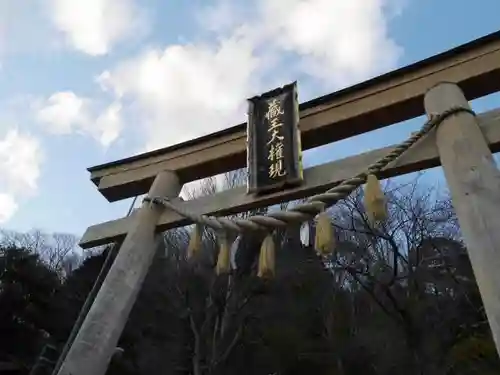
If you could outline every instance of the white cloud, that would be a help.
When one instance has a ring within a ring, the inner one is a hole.
[[[16,213],[18,209],[18,205],[12,195],[4,193],[0,193],[0,224],[4,224],[5,223]]]
[[[388,35],[388,18],[393,8],[401,3],[384,0],[357,0],[343,1],[321,0],[261,0],[261,14],[264,26],[268,34],[273,36],[273,41],[277,47],[298,54],[303,60],[303,70],[316,77],[340,85],[345,85],[391,68],[401,53],[400,49]]]
[[[102,87],[113,90],[119,98],[128,94],[135,99],[144,116],[143,124],[147,133],[146,148],[151,149],[186,140],[212,131],[217,128],[227,127],[243,117],[245,112],[242,99],[254,88],[254,82],[251,78],[259,66],[260,60],[252,55],[252,46],[243,39],[231,39],[223,41],[219,46],[213,47],[205,45],[173,45],[162,51],[153,50],[123,64],[112,72],[104,72],[98,80]]]
[[[96,137],[103,146],[108,146],[118,138],[122,129],[122,124],[121,111],[122,107],[120,103],[116,102],[110,105],[97,117],[95,121],[95,125],[91,133]]]
[[[57,134],[67,134],[71,133],[72,129],[75,124],[84,123],[88,121],[87,117],[87,104],[72,92],[58,92],[49,97],[41,109],[37,112],[37,119],[42,122],[48,124],[50,132]]]
[[[7,133],[4,139],[0,139],[0,178],[2,182],[1,186],[6,186],[13,192],[28,193],[37,190],[37,183],[40,173],[40,165],[42,157],[41,148],[37,139],[27,134],[20,134],[17,129],[10,129]]]
[[[32,55],[37,56],[53,52],[55,46],[50,42],[54,35],[54,30],[50,26],[45,16],[47,5],[47,0],[18,0],[14,1],[4,0],[0,0],[0,60],[2,56],[13,56],[18,54],[25,55]]]
[[[95,139],[104,146],[109,146],[112,142],[118,138],[122,128],[121,106],[118,102],[113,103],[102,111],[102,113],[97,114],[96,103],[87,98],[83,98],[70,91],[53,93],[47,100],[43,100],[35,104],[36,115],[36,119],[47,126],[47,130],[54,134],[69,134],[76,132],[89,135]]]
[[[209,133],[245,120],[246,105],[245,98],[300,77],[309,77],[316,86],[331,91],[367,78],[394,67],[401,51],[387,33],[389,18],[393,16],[395,7],[406,0],[352,0],[345,2],[326,0],[259,0],[253,8],[238,8],[228,0],[219,0],[214,7],[205,8],[200,16],[202,26],[214,35],[215,42],[200,42],[195,44],[171,45],[161,50],[149,50],[101,74],[97,81],[105,91],[114,92],[117,97],[131,100],[142,116],[144,127],[146,149],[162,147]]]
[[[14,214],[18,207],[16,201],[18,197],[28,196],[36,192],[38,185],[37,185],[40,174],[40,169],[43,159],[43,155],[38,140],[30,135],[19,133],[17,129],[10,129],[2,140],[0,137],[0,184],[3,190],[0,194],[0,222],[5,222]]]
[[[144,31],[145,24],[144,19],[144,14],[138,7],[133,0],[88,0],[84,1],[50,0],[52,21],[58,30],[64,33],[67,43],[75,49],[94,56],[107,54],[114,45],[135,36]]]

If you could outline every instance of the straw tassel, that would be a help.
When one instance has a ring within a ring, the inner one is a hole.
[[[190,240],[188,245],[187,254],[187,258],[190,259],[194,256],[200,251],[202,244],[202,236],[203,228],[200,224],[196,224],[192,232],[191,233]]]
[[[259,258],[258,269],[258,277],[263,278],[272,278],[275,274],[275,243],[272,234],[270,234],[265,237],[261,246]]]
[[[322,212],[318,214],[317,218],[315,234],[315,242],[314,246],[316,251],[323,255],[327,255],[332,253],[335,245],[335,241],[334,230],[329,216],[326,212]]]
[[[216,267],[216,274],[219,275],[229,273],[230,269],[230,249],[231,245],[226,235],[221,235],[219,242],[219,250],[217,262]]]
[[[364,199],[365,208],[368,218],[369,222],[373,225],[377,222],[384,221],[387,217],[386,200],[379,181],[374,174],[369,174],[366,181]]]

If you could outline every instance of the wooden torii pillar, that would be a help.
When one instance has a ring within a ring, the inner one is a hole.
[[[105,373],[124,327],[151,264],[155,251],[155,231],[159,217],[164,209],[145,202],[134,217],[135,224],[128,233],[112,266],[65,359],[57,375],[101,375]],[[178,197],[182,187],[176,174],[168,171],[159,173],[152,184],[149,195],[154,196]]]
[[[436,133],[436,142],[445,176],[452,196],[452,201],[464,239],[494,340],[498,351],[500,347],[500,184],[500,172],[496,166],[491,151],[475,117],[468,113],[460,112],[443,121],[438,127]],[[428,115],[437,115],[454,106],[470,107],[461,89],[455,83],[443,82],[430,89],[425,96],[425,107]]]

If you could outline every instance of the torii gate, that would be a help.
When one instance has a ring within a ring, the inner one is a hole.
[[[439,115],[453,107],[469,108],[468,101],[500,90],[500,32],[496,32],[446,52],[348,88],[304,103],[300,107],[300,128],[303,148],[308,149],[367,132],[424,114]],[[497,348],[500,348],[500,218],[500,173],[493,162],[492,152],[500,151],[500,109],[475,116],[465,112],[456,113],[443,120],[436,131],[432,131],[394,161],[380,171],[378,177],[387,178],[442,165],[446,177]],[[246,162],[246,126],[241,124],[231,128],[181,144],[99,166],[90,168],[91,178],[100,191],[110,202],[144,194],[167,197],[185,212],[221,216],[309,196],[333,187],[395,149],[393,146],[364,153],[304,170],[304,183],[296,188],[261,196],[248,195],[245,188],[237,188],[187,202],[175,201],[184,183],[244,167]],[[146,202],[129,217],[98,224],[88,228],[79,244],[84,248],[123,241],[119,252],[85,320],[58,373],[62,375],[104,375],[106,369],[153,258],[155,236],[162,231],[188,224],[190,220],[174,211]]]

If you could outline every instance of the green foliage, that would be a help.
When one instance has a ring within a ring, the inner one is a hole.
[[[24,249],[10,247],[0,249],[0,361],[4,361],[14,363],[26,369],[30,367],[43,344],[53,322],[51,314],[52,300],[55,291],[59,285],[58,275],[48,269],[40,260],[38,256]]]

